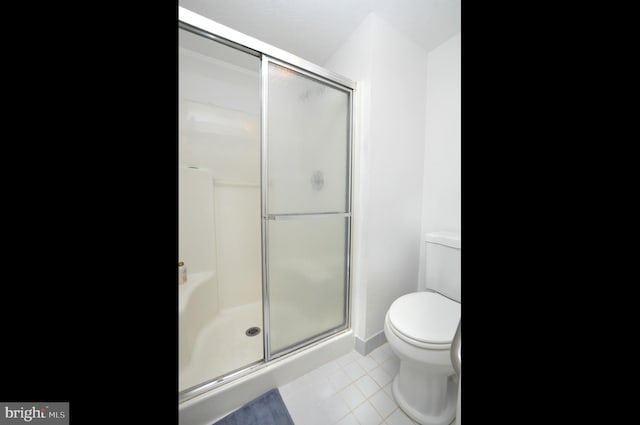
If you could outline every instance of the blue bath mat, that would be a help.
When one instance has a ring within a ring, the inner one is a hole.
[[[275,388],[251,401],[239,409],[213,424],[214,425],[295,425],[285,405],[277,388]]]

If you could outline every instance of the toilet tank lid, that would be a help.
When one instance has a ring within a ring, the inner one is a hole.
[[[459,249],[461,248],[461,236],[459,233],[440,231],[442,232],[431,232],[426,234],[426,242],[442,244],[443,245]]]

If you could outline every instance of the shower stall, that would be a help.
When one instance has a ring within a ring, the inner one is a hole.
[[[182,402],[267,366],[276,361],[350,329],[351,178],[353,97],[355,86],[354,82],[180,7],[179,31],[179,135],[178,139],[179,219],[178,259],[187,269],[187,280],[178,282],[179,344],[179,397]]]

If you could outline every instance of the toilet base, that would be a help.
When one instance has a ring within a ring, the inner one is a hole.
[[[404,372],[401,364],[401,370],[393,380],[392,393],[397,404],[410,418],[422,425],[448,425],[452,423],[456,415],[457,386],[449,376],[427,376],[423,373],[415,375],[415,369],[406,367]],[[419,380],[423,381],[416,385]]]

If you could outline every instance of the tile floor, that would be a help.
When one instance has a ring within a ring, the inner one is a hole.
[[[282,397],[296,425],[416,425],[398,406],[393,398],[391,390],[392,379],[399,369],[399,360],[391,350],[387,342],[364,357],[354,350],[339,359],[330,362],[279,388]]]

